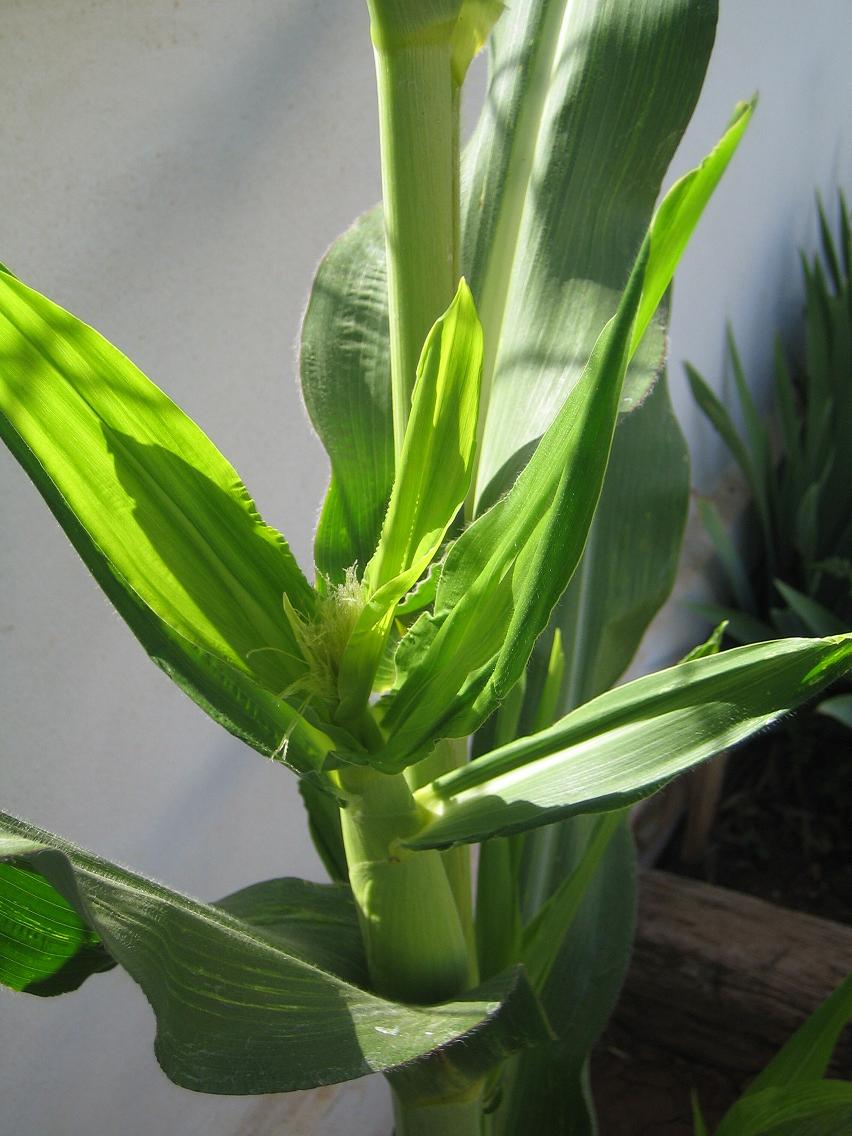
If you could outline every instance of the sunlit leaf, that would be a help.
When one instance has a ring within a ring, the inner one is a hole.
[[[573,814],[617,809],[651,794],[673,777],[721,750],[733,746],[829,685],[852,668],[852,634],[820,640],[782,640],[737,649],[682,664],[611,690],[574,711],[546,731],[515,741],[418,791],[417,798],[433,818],[408,844],[414,847],[436,847],[524,830]]]

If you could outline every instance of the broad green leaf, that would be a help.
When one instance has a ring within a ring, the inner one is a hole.
[[[397,604],[425,571],[440,547],[469,489],[475,448],[482,360],[482,333],[469,288],[462,279],[453,303],[431,330],[422,351],[398,469],[378,546],[364,573],[365,605],[354,627],[343,656],[339,686],[343,718],[366,705]]]
[[[479,971],[483,979],[499,973],[518,960],[522,936],[517,887],[517,868],[512,840],[498,838],[486,842],[481,846],[478,864],[476,898],[476,930]]]
[[[666,597],[673,583],[689,498],[689,472],[686,445],[672,412],[664,372],[644,403],[619,419],[604,486],[583,557],[554,614],[562,630],[567,660],[557,702],[562,713],[608,689],[627,666],[649,622]],[[559,1073],[590,1049],[614,1006],[628,961],[634,917],[632,840],[625,826],[609,846],[578,915],[559,943],[558,979],[549,986],[548,1002],[557,1032],[574,1040],[571,1055],[557,1042],[541,1058],[554,1074],[544,1079],[535,1071],[533,1054],[515,1060],[524,1073],[506,1093],[519,1118],[532,1092],[543,1115],[542,1130],[557,1130],[561,1122],[571,1134],[577,1122],[572,1109],[585,1103],[575,1080]],[[573,818],[508,839],[524,843],[518,886],[529,902],[531,916],[562,886],[582,852],[582,838],[596,822]],[[542,721],[535,705],[537,680],[530,674],[532,690],[525,734],[550,724],[559,714]],[[577,974],[593,975],[591,984],[578,990]],[[544,636],[533,657],[540,661]]]
[[[595,818],[586,845],[573,868],[540,908],[533,919],[524,929],[520,958],[535,989],[541,990],[547,982],[560,953],[561,946],[570,929],[610,842],[624,820],[621,813],[615,810]]]
[[[557,1043],[517,1056],[503,1075],[502,1102],[494,1121],[495,1136],[513,1136],[521,1132],[539,1133],[551,1136],[598,1136],[585,1062],[571,1063]]]
[[[239,890],[218,901],[214,906],[272,937],[296,956],[310,961],[333,974],[361,987],[368,986],[367,963],[355,905],[350,888],[343,884],[319,884],[295,878],[283,878],[264,881]]]
[[[331,459],[331,481],[316,535],[315,556],[318,572],[329,577],[333,583],[342,583],[346,568],[357,563],[361,573],[375,550],[393,482],[394,464],[384,227],[381,208],[363,215],[331,248],[317,271],[302,328],[300,358],[301,385],[308,413]]]
[[[852,1130],[852,1084],[845,1081],[818,1081],[813,1083],[766,1089],[759,1093],[747,1096],[738,1101],[726,1115],[716,1131],[716,1136],[839,1136]]]
[[[852,1018],[852,976],[850,974],[790,1038],[772,1060],[752,1082],[744,1095],[750,1096],[768,1089],[781,1089],[820,1080],[824,1076],[839,1036]]]
[[[302,771],[322,768],[333,749],[350,750],[353,743],[334,730],[328,733],[318,728],[283,699],[271,694],[249,676],[189,642],[174,631],[131,590],[84,529],[53,482],[45,477],[43,469],[31,449],[23,447],[15,451],[24,469],[40,488],[44,499],[87,567],[154,662],[194,701],[218,723],[259,752]]]
[[[384,1000],[336,975],[317,960],[312,932],[307,935],[303,919],[305,896],[293,927],[265,884],[223,901],[250,918],[238,917],[219,906],[200,903],[82,851],[19,820],[0,814],[0,860],[34,870],[51,886],[54,901],[77,912],[81,924],[142,987],[157,1019],[156,1054],[165,1072],[176,1083],[196,1091],[231,1094],[280,1092],[337,1082],[414,1061],[438,1049],[452,1061],[454,1047],[503,1056],[515,1046],[542,1038],[542,1019],[530,991],[519,974],[504,976],[456,1001],[436,1007],[410,1007]],[[51,950],[56,923],[40,894],[17,908],[3,903],[4,934],[30,953],[18,962],[44,972],[45,942]],[[311,904],[313,922],[336,902],[326,890],[322,901]],[[331,927],[349,920],[345,903]],[[8,881],[2,876],[0,896],[7,900]],[[331,943],[325,949],[323,962],[338,949]]]
[[[650,219],[666,170],[697,99],[714,37],[716,4],[684,4],[676,0],[635,0],[631,3],[554,0],[520,0],[507,6],[492,35],[489,78],[484,110],[463,162],[463,268],[477,300],[485,336],[483,441],[477,478],[477,498],[498,478],[501,492],[508,488],[502,472],[517,454],[546,431],[581,374],[604,325],[613,316]],[[624,406],[635,405],[654,381],[663,353],[663,331],[655,329],[656,346],[628,380]]]
[[[609,691],[574,711],[547,730],[510,744],[419,790],[416,797],[432,818],[408,844],[416,848],[440,847],[533,828],[575,813],[609,811],[648,796],[676,775],[725,748],[733,746],[829,685],[852,668],[852,634],[820,640],[782,640],[741,648],[679,665]]]
[[[175,633],[244,673],[275,694],[287,686],[305,668],[281,608],[284,593],[300,611],[311,612],[313,594],[280,535],[263,524],[236,473],[193,422],[96,332],[12,277],[0,273],[0,433],[46,496],[60,496],[118,580]]]

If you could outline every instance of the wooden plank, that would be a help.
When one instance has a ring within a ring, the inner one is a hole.
[[[658,1045],[682,1057],[737,1074],[750,1075],[758,1071],[789,1036],[852,969],[852,927],[777,907],[759,899],[653,869],[642,874],[636,947],[617,1016],[620,1027],[640,1031]],[[838,1073],[852,1078],[852,1037],[848,1030],[838,1049]]]

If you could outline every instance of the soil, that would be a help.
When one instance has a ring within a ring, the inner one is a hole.
[[[717,816],[700,863],[684,864],[679,853],[681,835],[677,832],[658,863],[664,869],[750,894],[789,908],[852,925],[852,732],[825,716],[812,712],[794,716],[729,755]]]

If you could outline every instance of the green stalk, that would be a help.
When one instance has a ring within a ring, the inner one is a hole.
[[[476,937],[473,915],[473,896],[470,845],[457,845],[440,853],[458,912],[468,950],[470,964],[469,985],[475,985],[479,978],[477,958]],[[404,775],[412,793],[443,774],[462,767],[468,760],[468,738],[442,740],[437,743],[429,756],[404,770]]]
[[[456,902],[439,852],[411,852],[402,847],[402,840],[422,827],[422,818],[403,774],[389,776],[367,769],[350,769],[340,778],[351,799],[341,816],[344,843],[350,874],[350,881],[358,910],[372,985],[381,995],[408,1003],[432,1004],[445,1001],[467,989],[470,979],[470,957]]]
[[[491,1129],[489,1118],[483,1116],[480,1090],[478,1086],[471,1096],[425,1102],[408,1102],[393,1093],[395,1127],[394,1136],[485,1136]]]
[[[459,98],[452,70],[452,39],[462,0],[368,0],[377,74],[384,211],[387,247],[394,438],[396,457],[400,456],[419,356],[429,329],[451,303],[457,282],[458,233],[457,175]]]

